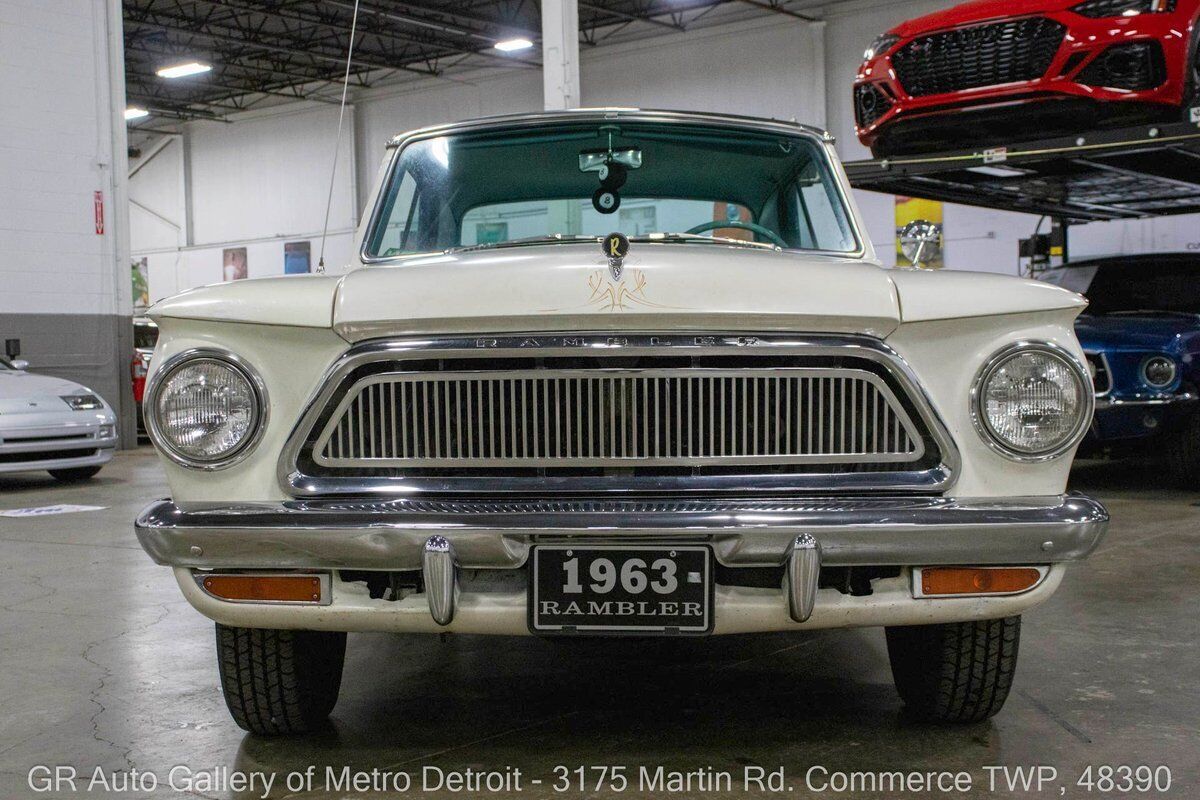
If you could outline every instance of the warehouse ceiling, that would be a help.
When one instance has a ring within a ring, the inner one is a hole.
[[[165,120],[222,119],[232,113],[283,99],[337,102],[350,37],[354,0],[124,0],[127,103],[151,112],[132,127],[151,127]],[[352,88],[393,82],[406,78],[435,77],[457,69],[492,67],[515,69],[540,69],[540,47],[505,53],[494,48],[497,42],[524,38],[536,43],[540,37],[540,0],[361,0],[350,79]],[[802,9],[816,4],[805,0],[579,0],[581,49],[657,33],[682,32],[698,26],[750,16],[780,14],[810,19]],[[164,67],[193,60],[212,66],[210,72],[169,80],[156,74]]]

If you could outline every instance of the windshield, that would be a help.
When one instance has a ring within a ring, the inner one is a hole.
[[[501,245],[532,237],[600,237],[616,230],[630,237],[689,232],[792,249],[852,253],[860,248],[850,217],[822,146],[811,137],[691,124],[566,121],[530,129],[470,132],[415,141],[404,147],[395,161],[364,250],[369,257],[381,258],[465,247]]]
[[[10,362],[4,357],[0,355],[0,371],[14,370]]]
[[[1104,314],[1140,312],[1167,312],[1200,314],[1200,270],[1196,266],[1183,263],[1149,263],[1132,265],[1117,264],[1100,266],[1085,293],[1090,303],[1087,312],[1093,314]]]

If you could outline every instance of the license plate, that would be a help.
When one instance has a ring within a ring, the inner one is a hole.
[[[536,633],[586,634],[590,633],[667,634],[704,634],[712,632],[713,587],[710,549],[702,546],[674,547],[625,545],[594,545],[586,546],[540,546],[533,548],[530,587],[530,629]]]

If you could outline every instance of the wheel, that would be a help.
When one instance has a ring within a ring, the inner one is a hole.
[[[59,469],[54,469],[48,470],[49,474],[54,478],[59,481],[67,483],[77,482],[89,479],[99,473],[101,466],[83,467]]]
[[[216,638],[219,670],[224,697],[234,721],[243,729],[256,734],[267,736],[305,733],[321,727],[335,705],[339,692],[343,668],[346,640],[346,633],[240,628],[216,624]]]
[[[993,620],[886,628],[886,636],[894,683],[908,710],[919,718],[931,721],[953,723],[972,723],[988,719],[1000,711],[1010,691],[1017,661],[1020,631],[1020,616]]]
[[[1182,421],[1172,435],[1166,436],[1166,455],[1169,472],[1173,480],[1180,488],[1193,489],[1200,487],[1200,413],[1193,412]]]

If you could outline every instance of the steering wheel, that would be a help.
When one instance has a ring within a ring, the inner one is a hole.
[[[765,237],[781,248],[786,249],[790,246],[776,232],[755,223],[736,220],[714,220],[697,225],[687,230],[687,234],[697,234],[718,229],[733,228],[747,230]]]

